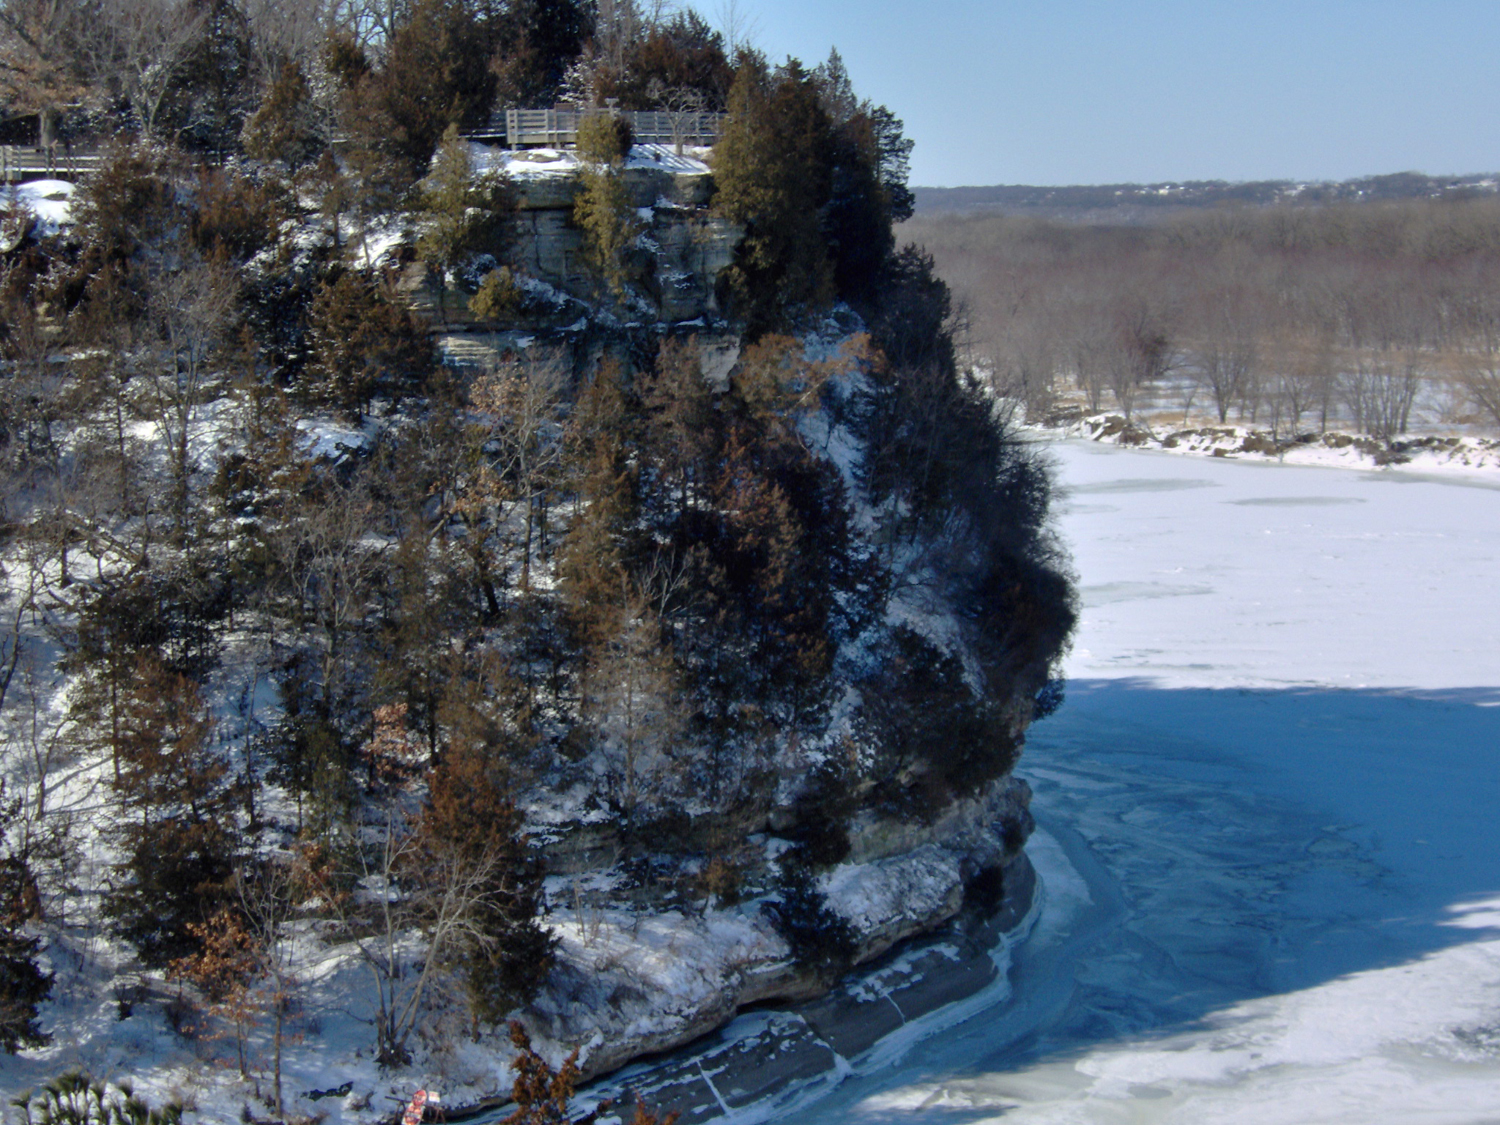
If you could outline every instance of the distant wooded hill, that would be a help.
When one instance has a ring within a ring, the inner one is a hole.
[[[1434,177],[1415,172],[1403,172],[1337,182],[1302,182],[1286,180],[1243,182],[1209,181],[1061,186],[1000,185],[980,187],[914,188],[917,215],[989,211],[1088,221],[1102,220],[1137,222],[1174,211],[1230,204],[1262,205],[1286,202],[1318,203],[1335,201],[1464,198],[1500,191],[1500,173]]]

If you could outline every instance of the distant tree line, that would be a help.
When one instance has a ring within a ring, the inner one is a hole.
[[[1196,209],[1241,205],[1290,204],[1300,206],[1346,202],[1396,201],[1430,199],[1459,200],[1492,194],[1496,188],[1492,177],[1483,175],[1433,177],[1412,171],[1340,181],[1192,181],[1054,186],[1012,185],[915,189],[918,212],[927,218],[942,213],[985,211],[1013,216],[1123,224],[1158,219]]]
[[[968,343],[1007,393],[1041,415],[1063,387],[1080,391],[1091,411],[1114,409],[1129,417],[1148,399],[1158,410],[1207,411],[1221,422],[1238,419],[1285,437],[1338,423],[1387,440],[1410,429],[1425,404],[1428,416],[1500,426],[1500,332],[1500,199],[1476,198],[1220,209],[1182,214],[1149,225],[1109,226],[980,215],[917,219],[902,234],[927,246],[965,304]]]

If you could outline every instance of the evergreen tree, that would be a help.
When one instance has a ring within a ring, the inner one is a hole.
[[[833,909],[808,868],[789,859],[782,864],[780,898],[767,902],[762,908],[789,946],[796,963],[813,972],[824,985],[830,985],[852,966],[858,948],[855,933],[847,919]]]
[[[584,119],[579,128],[577,150],[583,165],[580,190],[575,199],[573,221],[582,230],[584,255],[591,269],[618,301],[626,298],[628,273],[626,258],[637,237],[637,224],[622,178],[624,164],[630,148],[629,128],[624,119],[606,115],[594,115]]]
[[[690,102],[700,111],[723,112],[735,76],[725,53],[723,37],[698,14],[690,9],[676,13],[669,19],[656,22],[626,47],[623,69],[604,68],[598,76],[598,97],[615,99],[620,108],[636,110],[671,109],[674,102]]]
[[[318,115],[305,73],[295,61],[287,61],[267,88],[258,107],[245,123],[242,140],[246,153],[257,160],[279,162],[293,175],[306,165],[317,160],[324,148],[324,139],[318,125]]]
[[[199,0],[190,7],[198,9],[198,34],[180,66],[161,109],[161,125],[175,127],[182,144],[220,161],[237,149],[246,117],[256,102],[251,73],[251,33],[249,21],[235,0]]]
[[[1006,720],[992,701],[976,696],[966,681],[961,662],[906,626],[894,630],[887,650],[882,652],[877,671],[865,688],[862,714],[869,745],[875,748],[875,760],[869,771],[878,799],[903,812],[929,817],[945,807],[954,797],[970,794],[1013,767],[1019,748]]]
[[[833,271],[820,219],[832,191],[828,161],[831,125],[820,101],[817,81],[793,59],[773,75],[759,56],[742,55],[729,101],[729,120],[714,153],[715,209],[724,217],[746,228],[732,265],[720,276],[728,306],[746,323],[746,336],[752,340],[827,302],[833,295]]]
[[[313,354],[304,379],[304,389],[310,398],[336,406],[360,421],[372,397],[382,388],[394,393],[425,385],[434,370],[435,358],[425,325],[358,270],[344,270],[313,299],[309,314],[309,335]]]
[[[420,200],[427,221],[418,241],[418,250],[428,265],[428,276],[436,284],[440,317],[446,321],[446,294],[449,276],[471,255],[482,252],[501,257],[505,250],[515,204],[507,182],[497,173],[476,174],[468,143],[459,137],[456,124],[448,126],[428,177],[423,181]]]
[[[20,815],[20,801],[5,802],[5,781],[0,778],[0,1050],[12,1055],[20,1049],[47,1045],[52,1038],[40,1029],[39,1008],[50,997],[53,975],[42,970],[37,961],[41,940],[26,933],[24,927],[41,913],[36,884],[24,849],[12,843],[9,829]]]
[[[471,124],[487,113],[494,95],[495,78],[489,68],[490,51],[488,35],[467,0],[414,0],[390,41],[383,65],[360,82],[360,100],[369,102],[378,112],[360,119],[364,128],[377,130],[366,139],[396,160],[407,174],[407,184],[423,175],[443,134],[450,125]]]
[[[143,660],[125,697],[121,727],[121,774],[112,784],[125,814],[115,830],[124,854],[104,899],[103,909],[118,934],[135,947],[145,964],[158,968],[197,951],[199,943],[190,926],[207,922],[219,908],[229,903],[236,848],[235,799],[226,764],[216,758],[211,749],[212,720],[198,687],[185,677],[171,673],[155,661]]]
[[[266,250],[278,249],[283,226],[294,213],[293,201],[283,187],[273,181],[258,180],[234,171],[203,168],[198,173],[194,194],[194,204],[189,217],[188,234],[194,248],[207,259],[227,259],[236,264],[245,262]],[[239,278],[225,277],[226,285],[232,286]]]
[[[586,0],[511,0],[490,23],[497,47],[490,66],[497,77],[496,105],[515,108],[530,108],[549,105],[557,100],[566,72],[593,32],[595,19],[594,5]]]
[[[822,221],[834,267],[835,286],[840,296],[868,309],[877,292],[883,265],[896,245],[892,226],[892,201],[880,177],[878,142],[870,112],[864,107],[832,130],[830,151],[830,200]]]
[[[868,111],[878,159],[878,178],[886,193],[889,218],[894,223],[904,222],[912,217],[915,207],[915,197],[908,185],[909,161],[914,142],[904,135],[903,122],[884,106],[876,106]]]
[[[871,309],[882,269],[894,246],[892,223],[910,216],[913,199],[905,181],[911,142],[901,136],[901,123],[887,110],[858,99],[837,51],[811,74],[793,60],[772,74],[758,56],[742,55],[730,95],[730,119],[714,152],[715,206],[722,215],[745,226],[745,236],[723,281],[732,308],[747,321],[749,338],[789,325],[788,315],[837,295]]]

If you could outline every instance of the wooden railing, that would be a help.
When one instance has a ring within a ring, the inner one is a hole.
[[[579,125],[585,118],[616,112],[630,121],[636,143],[683,145],[712,145],[720,138],[726,114],[700,112],[527,109],[512,109],[494,114],[486,127],[465,134],[472,139],[514,147],[564,147],[576,144]],[[0,183],[11,184],[44,177],[76,181],[99,166],[101,158],[96,147],[69,149],[59,145],[50,151],[34,146],[0,145]]]
[[[9,184],[45,177],[76,181],[83,175],[97,168],[101,162],[97,150],[69,150],[59,147],[50,152],[30,146],[0,145],[0,181]]]
[[[605,109],[568,110],[548,109],[509,109],[494,115],[486,127],[467,134],[473,139],[503,144],[510,148],[533,147],[561,147],[575,145],[579,126],[585,118],[616,112]],[[705,112],[635,111],[616,111],[630,122],[636,143],[711,145],[718,141],[726,115]]]

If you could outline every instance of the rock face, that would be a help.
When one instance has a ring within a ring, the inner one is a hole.
[[[829,983],[792,960],[789,947],[755,901],[726,910],[633,912],[608,908],[559,910],[549,921],[561,940],[555,971],[524,1021],[539,1044],[551,1044],[560,1058],[569,1046],[583,1044],[578,1061],[586,1077],[606,1073],[632,1060],[683,1046],[721,1027],[745,1006],[773,1001],[811,1001],[828,993]],[[977,798],[957,803],[942,820],[921,830],[900,831],[873,821],[856,835],[856,861],[842,864],[819,880],[829,905],[850,923],[857,941],[856,965],[873,962],[904,940],[933,932],[960,912],[968,882],[982,869],[1002,870],[1005,910],[1027,912],[1033,878],[1020,846],[1030,825],[1028,785],[1005,777]],[[942,953],[944,973],[917,974],[932,995],[984,986],[996,976],[982,939],[957,954]],[[584,833],[548,843],[548,856],[570,866],[603,845],[593,834]],[[849,1052],[855,1030],[827,1031],[828,1035]]]
[[[997,907],[948,926],[860,969],[810,1000],[743,1015],[673,1055],[630,1068],[625,1076],[605,1083],[598,1092],[628,1103],[638,1097],[660,1115],[676,1111],[684,1124],[709,1121],[757,1106],[757,1115],[810,1087],[833,1083],[846,1070],[878,1060],[882,1040],[916,1022],[963,1018],[974,1004],[993,1003],[1005,995],[1004,973],[1012,943],[1022,938],[1034,913],[1037,889],[1035,872],[1024,853],[1015,854],[1002,868],[1004,889]]]
[[[731,263],[743,230],[709,212],[712,185],[710,175],[631,167],[621,176],[641,226],[638,240],[630,263],[638,291],[651,303],[654,319],[669,324],[719,316],[720,310],[714,287],[720,272]],[[581,234],[572,221],[573,203],[581,184],[578,172],[561,172],[522,179],[517,186],[517,245],[513,255],[516,265],[531,277],[579,299],[592,298],[597,283],[583,266]]]

